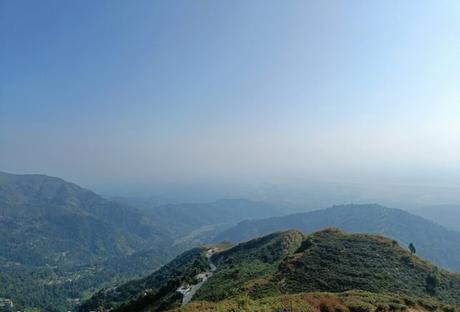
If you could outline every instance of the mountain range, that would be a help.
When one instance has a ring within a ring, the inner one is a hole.
[[[229,199],[206,203],[175,204],[137,208],[125,202],[109,200],[91,191],[58,178],[41,175],[17,175],[0,172],[0,298],[13,298],[17,309],[36,308],[46,311],[66,311],[100,302],[110,302],[111,307],[122,306],[131,300],[135,300],[141,291],[147,289],[149,294],[154,290],[164,287],[163,283],[173,277],[175,281],[168,284],[171,290],[182,280],[195,281],[196,273],[206,267],[208,259],[203,254],[203,244],[223,241],[242,242],[280,230],[296,229],[309,233],[331,226],[338,227],[350,232],[371,233],[386,235],[405,246],[411,242],[416,246],[417,254],[445,268],[460,272],[460,234],[429,221],[401,210],[388,208],[377,205],[342,205],[323,210],[282,216],[287,211],[270,204],[242,199]],[[262,257],[280,265],[276,247],[267,247]],[[255,271],[268,269],[267,265],[258,262],[249,265],[243,275],[251,276]],[[216,285],[211,293],[221,299],[229,295],[226,289],[220,296]],[[195,296],[200,299],[203,291],[213,283],[211,279]],[[156,302],[169,304],[155,293]],[[184,254],[169,264],[165,264],[185,250]],[[288,237],[300,237],[297,232],[290,231]],[[90,297],[94,298],[83,305],[79,303]],[[232,276],[226,276],[231,280],[240,281]],[[243,253],[237,256],[242,259],[247,256]],[[221,278],[220,283],[224,285],[228,282]],[[198,247],[192,251],[185,251],[193,247]],[[214,280],[221,275],[217,271]]]
[[[162,224],[167,224],[172,237],[177,245],[183,243],[188,244],[192,243],[197,244],[213,240],[215,236],[219,233],[243,220],[247,220],[258,219],[282,215],[283,211],[275,206],[267,203],[243,199],[223,199],[212,202],[206,203],[194,203],[174,204],[155,206],[148,208],[144,208],[148,215],[153,216],[162,222]]]
[[[224,200],[213,203],[172,205],[148,211],[136,208],[127,204],[109,200],[91,191],[58,178],[44,175],[17,175],[0,172],[0,297],[13,298],[18,308],[31,307],[44,308],[48,311],[66,310],[81,298],[103,286],[145,275],[154,271],[179,253],[208,238],[212,239],[218,231],[225,229],[244,219],[272,216],[278,214],[274,208],[267,204],[243,200]]]

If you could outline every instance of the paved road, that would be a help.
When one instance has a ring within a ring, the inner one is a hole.
[[[207,256],[210,263],[210,270],[199,274],[199,277],[201,277],[201,281],[197,284],[191,286],[191,290],[183,297],[182,302],[183,305],[189,303],[195,294],[202,286],[213,274],[214,270],[215,272],[217,268],[211,261],[211,256],[213,255],[208,253]]]

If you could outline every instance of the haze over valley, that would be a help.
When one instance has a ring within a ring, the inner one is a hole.
[[[460,312],[460,2],[452,0],[430,1],[300,1],[253,0],[249,1],[167,0],[111,1],[0,0],[0,312]]]

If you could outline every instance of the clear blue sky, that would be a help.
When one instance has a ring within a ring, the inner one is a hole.
[[[291,176],[325,179],[376,179],[409,175],[428,179],[434,171],[454,185],[460,185],[460,1],[161,1],[45,1],[0,0],[0,170],[18,173],[44,173],[63,177],[96,188],[202,181],[245,180],[269,181],[281,177]]]

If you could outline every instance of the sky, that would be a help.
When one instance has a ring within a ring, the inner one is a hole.
[[[281,181],[342,181],[357,183],[392,183],[460,187],[460,1],[450,1],[256,1],[140,1],[0,0],[0,170],[15,173],[41,173],[61,177],[105,193],[146,192],[179,185],[200,185],[204,189],[220,186],[277,183]]]

